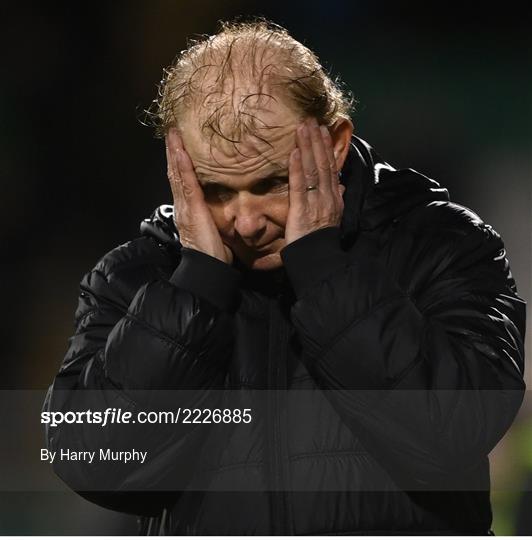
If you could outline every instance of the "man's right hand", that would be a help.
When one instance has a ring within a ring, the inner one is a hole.
[[[174,210],[174,221],[178,230],[181,245],[207,254],[229,264],[233,262],[233,254],[230,248],[223,243],[211,213],[204,199],[203,192],[195,174],[192,162],[184,147],[177,129],[171,127],[166,136],[166,146],[167,172],[173,196]]]

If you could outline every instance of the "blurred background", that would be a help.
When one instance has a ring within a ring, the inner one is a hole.
[[[532,77],[531,17],[529,11],[509,2],[467,8],[467,3],[312,0],[301,2],[242,0],[117,0],[84,2],[10,2],[1,4],[0,166],[1,296],[2,389],[5,402],[0,414],[5,444],[0,467],[0,534],[136,534],[135,518],[102,510],[68,491],[33,454],[44,443],[37,417],[42,392],[53,380],[71,335],[80,279],[106,251],[138,235],[138,224],[160,204],[172,202],[165,174],[164,145],[137,119],[155,97],[162,71],[194,35],[215,32],[218,20],[260,14],[286,27],[292,35],[313,49],[334,75],[340,75],[359,101],[354,117],[355,131],[395,167],[413,167],[448,187],[453,200],[474,209],[502,235],[521,298],[531,301]],[[532,402],[530,390],[514,426],[491,455],[495,534],[532,534]],[[529,321],[527,384],[532,389],[531,326]],[[34,390],[11,399],[7,390]],[[6,416],[10,406],[17,415]]]

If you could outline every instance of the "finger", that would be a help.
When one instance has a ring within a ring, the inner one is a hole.
[[[166,148],[167,170],[167,175],[172,193],[174,200],[174,204],[178,201],[181,196],[181,192],[179,178],[178,165],[177,165],[175,153],[171,152],[167,146]]]
[[[321,128],[320,126],[325,151],[329,165],[331,180],[331,188],[334,192],[339,189],[338,186],[341,185],[339,181],[339,177],[337,169],[336,159],[334,155],[333,142],[328,128],[322,125]],[[343,191],[341,191],[339,195],[343,195]],[[345,191],[345,186],[342,186],[344,189]]]
[[[184,148],[182,139],[179,132],[176,128],[170,128],[166,136],[167,146],[173,150],[178,148],[182,149]]]
[[[178,198],[182,197],[182,191],[180,174],[179,169],[176,150],[183,148],[182,141],[176,129],[172,127],[166,135],[166,148],[167,170],[167,174],[174,198]]]
[[[179,169],[181,189],[185,200],[193,201],[198,199],[203,199],[203,193],[196,176],[192,162],[186,150],[182,149],[176,149],[175,153],[176,153],[177,162]]]
[[[289,163],[289,201],[290,207],[297,207],[305,204],[306,200],[306,189],[301,160],[301,152],[299,148],[295,148],[290,154]]]
[[[331,171],[328,157],[324,145],[323,135],[319,125],[315,118],[310,118],[307,122],[310,134],[311,146],[313,154],[314,162],[318,172],[319,184],[319,188],[320,192],[327,196],[332,196],[333,192],[332,190]]]
[[[319,176],[317,167],[313,157],[312,144],[308,127],[305,121],[299,127],[296,132],[297,145],[301,152],[301,160],[304,184],[305,188],[309,186],[319,186]]]

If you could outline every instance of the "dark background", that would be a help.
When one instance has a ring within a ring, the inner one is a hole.
[[[72,327],[79,280],[106,251],[138,235],[138,223],[160,204],[172,202],[165,175],[164,146],[138,119],[154,97],[163,70],[193,35],[216,32],[217,21],[240,15],[263,15],[286,27],[294,36],[314,50],[334,75],[340,75],[359,101],[354,117],[356,134],[369,142],[393,166],[414,168],[449,187],[453,200],[474,209],[503,236],[520,295],[529,302],[531,293],[532,59],[530,12],[513,2],[472,8],[463,3],[343,1],[271,2],[245,1],[115,0],[87,2],[7,2],[0,7],[1,84],[0,89],[0,219],[2,242],[0,293],[1,305],[2,389],[44,389],[50,384],[64,354]],[[50,490],[5,492],[0,497],[0,534],[111,534],[135,532],[134,519],[103,511],[72,494],[50,475]],[[528,397],[517,421],[491,457],[496,534],[516,533],[516,513],[527,467],[532,471],[532,400]],[[21,411],[19,424],[27,423],[28,447],[41,445],[42,435]],[[6,471],[27,479],[28,471],[4,460],[0,465],[0,480]],[[532,388],[532,377],[527,373],[528,387]]]

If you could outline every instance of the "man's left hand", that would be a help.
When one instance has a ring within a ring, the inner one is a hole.
[[[292,151],[289,161],[289,208],[285,231],[285,239],[287,245],[316,230],[327,227],[339,226],[344,208],[342,196],[346,186],[340,185],[332,139],[327,126],[319,126],[315,118],[309,118],[300,125],[296,132],[296,148]]]

